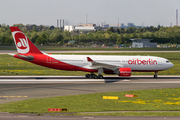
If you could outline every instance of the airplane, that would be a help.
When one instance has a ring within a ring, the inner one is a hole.
[[[60,70],[73,71],[82,71],[91,73],[85,75],[86,78],[103,79],[103,77],[102,73],[109,74],[116,74],[121,77],[130,77],[132,72],[155,72],[154,77],[155,78],[157,78],[157,75],[158,71],[162,71],[170,68],[174,66],[169,60],[161,57],[151,56],[126,56],[104,55],[55,55],[47,54],[39,50],[26,36],[18,27],[10,27],[15,44],[18,54],[9,54],[17,58],[23,60],[42,66],[46,67]],[[93,73],[97,73],[97,75],[95,74]]]

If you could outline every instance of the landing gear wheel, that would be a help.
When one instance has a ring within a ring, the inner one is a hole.
[[[154,77],[155,78],[157,78],[157,75],[158,71],[156,71]]]
[[[103,79],[103,76],[101,75],[98,76],[99,79]]]
[[[93,74],[90,76],[95,79],[99,78],[98,77],[97,75]]]
[[[154,75],[154,78],[157,78],[157,75]]]
[[[87,78],[91,78],[91,75],[90,74],[86,74],[85,77]]]

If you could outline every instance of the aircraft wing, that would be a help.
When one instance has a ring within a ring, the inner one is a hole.
[[[92,63],[92,65],[90,67],[93,69],[104,68],[112,70],[116,70],[118,68],[125,67],[122,65],[118,65],[117,67],[117,64],[111,64],[113,63],[109,64],[108,62],[108,64],[104,62],[100,62],[92,60],[90,57],[87,57],[87,61]]]

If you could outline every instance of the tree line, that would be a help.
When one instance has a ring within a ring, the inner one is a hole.
[[[33,25],[14,24],[13,26],[16,26],[20,28],[26,35],[31,41],[37,45],[61,45],[59,46],[65,45],[69,41],[75,41],[75,44],[72,46],[92,46],[92,44],[102,45],[102,44],[111,46],[117,44],[117,45],[122,44],[131,44],[131,39],[139,38],[140,39],[153,39],[152,42],[156,42],[160,44],[170,43],[175,44],[180,44],[180,28],[179,26],[169,27],[164,27],[159,25],[156,27],[153,26],[141,28],[130,27],[128,28],[121,28],[119,29],[111,27],[106,29],[95,31],[86,32],[80,31],[75,31],[71,32],[67,31],[64,31],[53,26],[47,26],[39,25],[41,26]],[[13,40],[9,26],[5,24],[1,24],[0,27],[0,44],[14,44]]]

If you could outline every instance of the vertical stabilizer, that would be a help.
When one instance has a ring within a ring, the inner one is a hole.
[[[17,27],[10,27],[12,34],[15,44],[16,47],[19,54],[27,54],[31,53],[42,54],[42,52],[33,44],[21,30]]]

